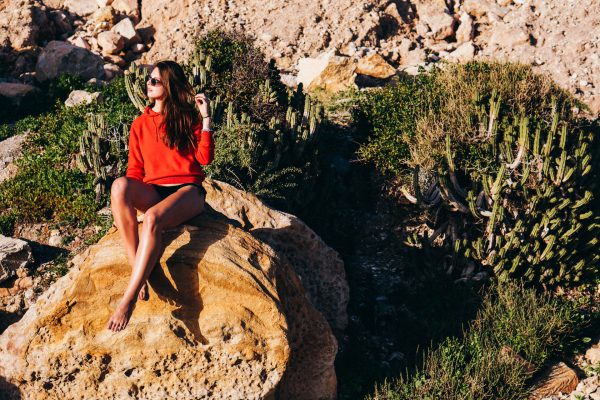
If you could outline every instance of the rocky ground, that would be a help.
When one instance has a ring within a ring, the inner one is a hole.
[[[594,0],[573,1],[513,0],[379,0],[375,1],[327,0],[322,2],[272,1],[267,4],[257,0],[240,2],[233,0],[175,0],[168,4],[155,0],[9,0],[0,5],[0,46],[4,48],[2,55],[4,71],[0,70],[0,80],[33,84],[53,76],[57,71],[77,68],[69,60],[88,65],[84,72],[88,78],[109,79],[120,73],[132,62],[150,63],[162,58],[185,59],[193,47],[193,37],[212,29],[239,30],[253,36],[268,58],[274,58],[291,85],[299,81],[307,84],[322,71],[333,54],[357,60],[376,53],[394,70],[416,73],[418,66],[426,66],[440,60],[463,61],[474,59],[508,60],[532,64],[537,71],[551,75],[555,80],[589,105],[594,113],[600,112],[600,61],[598,53],[600,42],[600,3]],[[0,94],[10,90],[0,85]]]

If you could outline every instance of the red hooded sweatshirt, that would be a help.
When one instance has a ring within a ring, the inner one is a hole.
[[[197,149],[189,148],[184,151],[180,151],[176,148],[172,149],[167,146],[161,138],[166,134],[165,127],[160,125],[164,115],[154,112],[150,107],[146,107],[143,113],[132,122],[129,139],[129,155],[126,176],[146,183],[159,184],[201,183],[205,177],[201,165],[208,165],[214,159],[214,141],[212,131],[201,130],[201,122],[193,127],[193,132],[197,140]]]

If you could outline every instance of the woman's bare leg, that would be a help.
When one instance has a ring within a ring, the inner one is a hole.
[[[159,257],[161,250],[162,230],[179,225],[202,212],[204,208],[204,197],[195,186],[185,186],[146,211],[142,228],[139,247],[135,257],[135,262],[129,283],[121,301],[108,323],[107,327],[113,331],[119,331],[125,328],[134,308],[141,288],[148,278]]]
[[[136,209],[145,211],[162,200],[151,185],[126,177],[121,177],[114,181],[111,188],[111,206],[115,225],[118,229],[122,238],[128,259],[129,263],[133,269],[139,245],[138,228],[136,213]],[[140,291],[139,296],[139,300],[148,300],[148,295],[147,286],[145,282]]]

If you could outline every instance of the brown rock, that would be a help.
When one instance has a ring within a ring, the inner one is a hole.
[[[0,7],[0,47],[5,46],[18,50],[36,46],[39,41],[54,33],[54,24],[51,24],[46,14],[45,7],[38,1],[28,1],[6,0],[2,2],[5,7]]]
[[[0,96],[8,98],[12,100],[12,103],[18,106],[23,99],[27,96],[32,94],[39,90],[31,85],[19,83],[0,82]]]
[[[370,55],[362,58],[358,62],[356,66],[356,73],[366,75],[380,79],[386,79],[394,75],[396,71],[395,68],[388,64],[380,54],[374,53]]]
[[[570,393],[575,390],[579,382],[579,379],[575,371],[562,362],[558,362],[560,363],[553,365],[543,372],[543,373],[533,386],[533,391],[530,400],[537,400],[541,399],[562,393]]]
[[[207,191],[207,201],[213,209],[223,214],[228,218],[239,222],[243,227],[275,249],[279,254],[283,254],[291,261],[295,271],[300,277],[308,296],[312,303],[325,317],[336,331],[345,329],[348,319],[346,310],[349,297],[349,289],[345,274],[343,262],[338,253],[328,246],[300,219],[290,214],[281,212],[268,207],[252,194],[241,191],[226,183],[206,178],[203,185]]]
[[[528,32],[522,28],[514,27],[504,24],[497,24],[494,28],[492,35],[489,41],[489,45],[510,49],[520,45],[529,45],[530,41]]]
[[[441,40],[446,38],[454,34],[454,27],[455,23],[454,18],[450,15],[444,0],[416,0],[417,13],[421,22],[426,24],[430,29],[434,38]]]
[[[330,266],[331,260],[323,259],[316,265],[309,264],[327,247],[315,236],[310,237],[305,226],[296,224],[280,229],[277,224],[294,218],[263,206],[246,208],[251,204],[258,205],[254,196],[242,192],[240,202],[230,196],[235,192],[215,181],[205,185],[208,191],[207,200],[212,209],[223,208],[243,221],[230,223],[227,214],[208,211],[182,225],[163,232],[163,253],[149,280],[150,298],[148,302],[139,302],[126,329],[115,334],[104,328],[127,283],[130,268],[119,234],[114,227],[96,244],[74,259],[70,272],[42,295],[19,322],[9,327],[0,337],[0,375],[10,382],[17,382],[24,398],[35,395],[36,399],[54,398],[50,387],[60,387],[63,398],[121,398],[130,396],[133,389],[139,398],[179,398],[334,399],[336,395],[336,380],[333,366],[337,345],[327,322],[311,304],[294,269],[308,262],[303,260],[296,264],[295,254],[309,255],[308,267]],[[321,271],[308,270],[314,274],[323,275]],[[267,245],[260,237],[273,241]],[[216,191],[224,188],[225,197]]]
[[[98,55],[94,54],[87,50],[80,47],[74,46],[69,43],[60,41],[51,41],[43,50],[37,61],[36,68],[36,77],[39,81],[43,81],[57,77],[62,73],[67,73],[79,75],[86,80],[93,78],[101,79],[104,75],[102,59]]]
[[[508,9],[500,6],[495,1],[491,0],[465,0],[460,8],[476,18],[480,18],[486,15],[491,13],[499,17],[502,17],[508,13]]]
[[[113,31],[104,31],[97,35],[98,44],[102,49],[104,54],[116,54],[124,48],[125,44],[125,38],[119,34]]]
[[[308,87],[309,91],[320,89],[330,93],[333,93],[357,87],[355,82],[357,74],[356,73],[356,65],[353,60],[348,57],[337,56],[332,58],[326,68],[312,81]]]
[[[139,15],[138,4],[138,0],[114,0],[112,5],[115,10],[119,11],[128,15],[135,16],[137,17]]]
[[[468,42],[462,44],[447,56],[448,61],[466,62],[470,61],[474,58],[475,52],[475,48],[472,42]]]

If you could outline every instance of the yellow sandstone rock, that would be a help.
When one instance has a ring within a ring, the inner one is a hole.
[[[128,282],[131,270],[118,232],[114,227],[97,243],[75,258],[70,272],[44,293],[19,322],[7,328],[0,338],[0,383],[18,388],[23,399],[64,399],[77,398],[100,399],[192,399],[203,398],[226,399],[334,399],[336,395],[336,379],[333,364],[337,350],[337,343],[326,320],[311,304],[288,256],[276,251],[264,241],[258,239],[225,214],[209,209],[185,224],[163,232],[163,253],[149,280],[150,300],[138,302],[126,330],[116,333],[106,330],[106,325]],[[234,192],[219,182],[205,183],[210,197],[217,196],[216,188],[232,196]],[[228,201],[224,194],[220,200]]]

